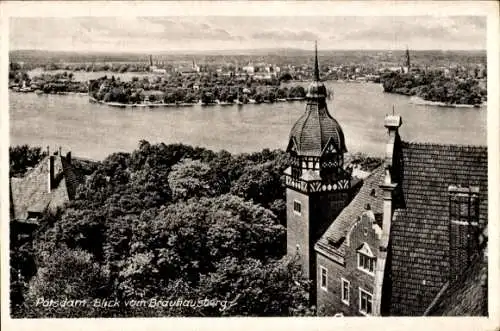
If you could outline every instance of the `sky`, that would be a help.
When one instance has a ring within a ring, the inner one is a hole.
[[[486,50],[486,16],[480,16],[335,16],[324,17],[298,16],[199,16],[177,16],[173,17],[43,17],[10,18],[10,49],[28,49],[70,51],[131,52],[142,52],[224,50],[271,48],[295,48],[310,49],[313,41],[317,40],[319,49],[356,49],[363,50],[378,49],[382,50],[411,48],[415,50],[424,49],[463,50]]]

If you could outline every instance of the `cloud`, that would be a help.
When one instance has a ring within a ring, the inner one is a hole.
[[[398,16],[378,17],[374,16],[292,17],[265,16],[257,17],[217,16],[201,17],[177,16],[175,17],[85,17],[63,18],[13,18],[10,22],[10,47],[14,49],[94,50],[117,51],[140,51],[170,49],[190,49],[194,50],[275,47],[307,47],[311,41],[318,40],[320,47],[351,49],[377,49],[400,48],[407,44],[414,49],[484,49],[486,45],[486,17],[476,16]]]
[[[345,30],[341,34],[335,33],[329,36],[329,40],[338,40],[355,42],[364,41],[377,41],[381,44],[395,43],[402,44],[417,44],[421,42],[432,44],[431,48],[449,43],[463,43],[463,48],[466,49],[470,47],[484,46],[486,34],[485,27],[485,18],[477,17],[447,17],[418,16],[414,17],[372,17],[366,18],[358,17],[349,19],[347,23],[358,27]]]
[[[153,34],[154,37],[162,39],[175,40],[190,40],[203,39],[224,41],[231,40],[240,40],[245,37],[234,35],[225,29],[202,22],[198,22],[182,18],[173,18],[167,19],[155,17],[147,18],[144,17],[139,20],[148,22],[151,24],[162,27],[162,30]]]
[[[263,31],[252,34],[253,39],[275,40],[290,41],[310,41],[318,39],[318,35],[309,31],[298,31],[296,32],[288,30],[273,30],[271,31]]]
[[[468,25],[470,25],[475,28],[480,29],[486,29],[486,16],[460,16],[455,18],[457,22],[458,23],[462,23]]]

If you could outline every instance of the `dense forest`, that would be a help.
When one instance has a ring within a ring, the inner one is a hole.
[[[214,152],[181,144],[167,145],[141,141],[133,153],[115,153],[91,167],[78,165],[78,159],[74,157],[75,166],[87,175],[86,183],[79,187],[75,200],[53,214],[46,214],[29,238],[20,239],[17,229],[11,225],[11,310],[14,317],[204,316],[301,316],[314,314],[314,307],[309,306],[307,293],[309,284],[303,279],[295,259],[286,257],[286,226],[285,189],[282,174],[288,163],[288,155],[281,150],[232,155],[226,151]],[[11,148],[11,175],[21,175],[44,156],[40,149],[20,146]],[[42,299],[88,301],[103,299],[119,303],[106,308],[89,306],[85,309],[46,306],[37,301]],[[176,300],[180,298],[206,301],[199,307],[162,306],[148,307],[126,306],[132,300]],[[380,164],[380,160],[357,154],[348,159],[368,171]]]
[[[402,94],[421,97],[422,99],[430,101],[442,102],[450,104],[458,104],[479,105],[485,100],[487,92],[485,88],[481,88],[477,80],[473,79],[462,79],[462,80],[446,77],[442,71],[429,71],[431,72],[413,73],[405,73],[392,72],[385,75],[381,78],[385,92]]]
[[[218,153],[182,145],[154,145],[143,140],[133,153],[114,153],[100,163],[84,185],[79,188],[76,199],[54,215],[46,215],[30,240],[21,243],[13,239],[11,250],[12,302],[12,316],[49,317],[136,316],[221,316],[234,315],[285,316],[310,313],[306,292],[308,284],[304,282],[294,261],[283,257],[285,250],[285,215],[284,190],[281,174],[288,161],[285,152],[265,150],[259,153],[235,155],[222,151]],[[181,298],[206,299],[233,302],[224,309],[211,305],[200,307],[125,307],[126,301],[157,298],[165,300]],[[37,304],[38,298],[92,300],[100,298],[120,302],[119,306],[102,309],[53,308]]]

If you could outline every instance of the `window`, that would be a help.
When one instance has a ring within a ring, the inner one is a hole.
[[[359,288],[359,311],[364,315],[371,315],[372,313],[372,294],[366,291],[361,288]]]
[[[372,275],[374,274],[374,272],[376,264],[376,258],[372,252],[368,244],[364,243],[363,244],[358,250],[357,253],[358,269],[362,270],[363,271]]]
[[[376,259],[370,257],[358,252],[358,268],[362,270],[373,274],[374,272],[375,264]]]
[[[299,215],[301,215],[301,203],[299,201],[295,200],[294,200],[293,204],[293,208],[294,212],[295,213]]]
[[[341,279],[341,287],[342,285],[341,292],[341,299],[344,304],[349,305],[350,297],[350,282],[342,278]]]
[[[320,287],[325,291],[327,291],[327,283],[328,271],[325,267],[321,266],[320,267]]]

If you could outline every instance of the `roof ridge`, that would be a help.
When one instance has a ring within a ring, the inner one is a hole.
[[[404,144],[411,145],[432,146],[446,147],[467,148],[471,148],[486,149],[489,147],[486,145],[479,145],[459,144],[452,144],[438,143],[428,142],[410,141],[402,140],[400,141]]]
[[[311,113],[311,111],[312,110],[308,109],[308,105],[306,105],[306,110],[303,116],[305,115],[304,121],[303,122],[301,126],[299,138],[298,145],[298,153],[300,153],[302,149],[302,136],[304,129],[305,125],[307,122]]]
[[[380,171],[384,169],[385,165],[383,163],[371,171],[369,175],[363,179],[363,185],[361,186],[364,186],[367,179],[371,178],[373,176],[378,172],[376,171]]]
[[[40,160],[36,165],[27,170],[23,176],[21,177],[15,177],[21,179],[29,177],[36,169],[43,166],[44,162],[47,162],[49,156],[46,156]]]

